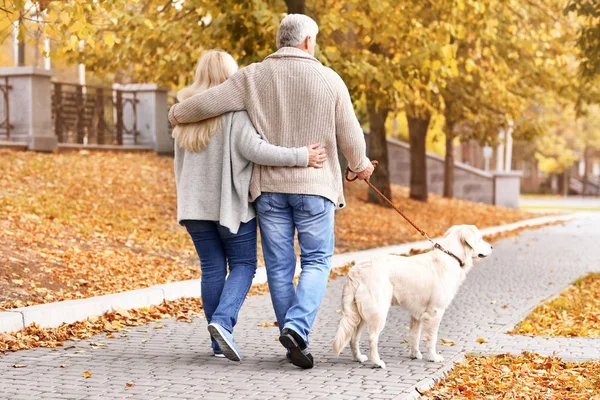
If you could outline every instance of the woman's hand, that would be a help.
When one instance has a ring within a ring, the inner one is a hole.
[[[307,146],[309,154],[309,158],[308,167],[318,168],[322,168],[324,166],[321,164],[327,160],[326,149],[320,148],[320,144],[313,144],[308,146]]]

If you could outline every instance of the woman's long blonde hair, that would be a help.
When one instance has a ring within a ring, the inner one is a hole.
[[[224,51],[216,50],[211,50],[204,53],[198,63],[195,74],[194,82],[190,86],[183,89],[178,92],[177,97],[178,101],[182,101],[206,90],[222,83],[237,71],[238,65],[231,55]],[[215,117],[198,123],[177,125],[173,131],[172,135],[178,146],[187,150],[195,152],[205,149],[208,145],[213,135],[221,129],[221,117]]]

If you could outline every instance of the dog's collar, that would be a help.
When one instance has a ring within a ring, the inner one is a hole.
[[[459,264],[461,268],[464,267],[464,262],[457,256],[453,253],[448,250],[444,249],[439,243],[435,243],[433,247],[441,251],[454,258]]]

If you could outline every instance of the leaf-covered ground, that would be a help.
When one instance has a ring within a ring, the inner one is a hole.
[[[176,221],[176,195],[171,158],[148,153],[96,153],[87,151],[55,154],[0,151],[0,308],[10,308],[131,290],[174,281],[198,278],[200,274],[196,255],[186,232]],[[336,215],[336,253],[345,252],[402,243],[420,239],[419,235],[391,209],[366,203],[367,192],[364,183],[348,184],[347,195],[348,207]],[[394,202],[431,236],[440,235],[452,224],[467,223],[484,227],[513,222],[532,217],[530,213],[433,196],[427,204],[408,199],[407,189],[394,186]]]
[[[600,273],[591,273],[586,276],[575,281],[573,285],[558,296],[536,307],[526,319],[521,322],[509,333],[518,334],[552,336],[577,336],[600,337]]]
[[[437,400],[466,399],[558,399],[581,400],[600,400],[600,361],[578,363],[574,362],[565,362],[555,357],[546,357],[532,353],[524,353],[520,356],[508,355],[480,356],[468,355],[464,361],[456,364],[445,379],[436,383],[432,389],[424,394],[423,399]]]

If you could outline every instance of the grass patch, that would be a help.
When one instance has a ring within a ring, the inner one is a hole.
[[[541,210],[556,210],[577,211],[592,211],[596,212],[600,211],[600,207],[581,206],[551,205],[524,205],[519,207],[525,210],[529,209],[534,210],[534,209]]]
[[[464,399],[543,399],[600,400],[600,361],[586,362],[565,362],[555,357],[546,357],[533,353],[526,352],[521,355],[497,355],[481,357],[467,354],[465,361],[456,364],[445,379],[436,383],[432,389],[424,393],[423,399],[437,400]]]
[[[199,266],[192,243],[184,229],[176,222],[176,195],[173,171],[173,159],[149,153],[76,152],[49,154],[0,150],[0,255],[3,267],[0,271],[0,310],[69,299],[78,299],[200,277]],[[367,203],[367,186],[361,182],[346,185],[347,207],[336,214],[336,253],[340,253],[409,242],[422,239],[418,233],[390,208]],[[428,204],[411,200],[405,187],[393,186],[393,201],[432,237],[443,234],[453,224],[474,224],[481,228],[508,223],[539,216],[531,213],[431,195]]]
[[[572,286],[563,292],[557,297],[538,306],[521,322],[509,333],[516,334],[552,336],[575,336],[600,337],[600,273],[591,273],[574,282]]]

